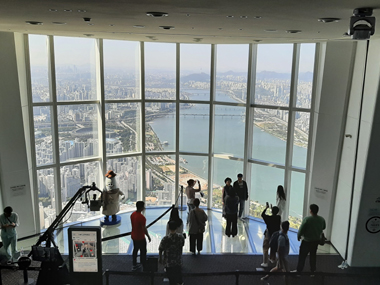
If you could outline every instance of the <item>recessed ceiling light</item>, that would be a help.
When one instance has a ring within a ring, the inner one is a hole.
[[[244,29],[241,28],[238,30],[242,31]]]
[[[261,19],[263,17],[259,16],[255,16],[252,18],[257,19]]]
[[[49,9],[50,12],[57,12],[59,10],[55,9]]]
[[[173,26],[159,26],[160,28],[166,30],[171,30],[176,28]]]
[[[72,12],[72,10],[70,9],[65,9],[62,11],[67,12]]]
[[[58,25],[64,25],[67,23],[65,22],[52,22],[53,24]]]
[[[285,32],[293,34],[299,33],[303,32],[300,30],[288,30]]]
[[[143,25],[135,25],[132,27],[137,28],[145,28],[145,26]]]
[[[113,24],[108,25],[111,26],[111,27],[116,25]]]
[[[186,14],[187,17],[190,17],[190,14]]]
[[[267,32],[277,32],[277,30],[275,29],[267,29],[263,31]]]
[[[229,18],[234,18],[234,16],[232,15],[229,15],[225,17]]]
[[[88,23],[89,26],[93,26],[95,24],[91,23]]]
[[[155,17],[157,18],[158,17],[167,17],[168,15],[168,13],[164,12],[146,12],[147,17],[148,16]]]
[[[218,28],[219,30],[223,30],[223,28]]]
[[[249,18],[247,17],[249,16],[240,16],[240,18],[245,19]]]
[[[318,21],[324,23],[332,23],[336,22],[335,23],[340,21],[340,18],[319,18]]]
[[[26,21],[27,24],[34,25],[43,25],[43,22],[33,21]]]
[[[261,42],[263,40],[252,40],[255,42]]]
[[[87,11],[82,9],[78,9],[77,12],[80,13],[86,13]]]
[[[94,36],[94,34],[82,34],[88,37]]]
[[[191,28],[194,29],[194,27]]]

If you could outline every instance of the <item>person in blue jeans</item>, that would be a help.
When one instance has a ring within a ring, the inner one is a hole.
[[[19,226],[19,219],[17,213],[14,213],[12,208],[9,206],[4,209],[4,214],[0,215],[1,237],[6,254],[7,259],[11,262],[14,257],[15,259],[15,254],[17,251],[17,234],[16,227]],[[11,246],[11,254],[9,254],[9,246]]]
[[[239,217],[241,220],[244,211],[245,205],[245,203],[248,199],[248,189],[247,184],[243,179],[243,174],[239,173],[237,176],[237,178],[238,180],[234,182],[233,187],[234,188],[236,193],[240,200],[239,213]]]

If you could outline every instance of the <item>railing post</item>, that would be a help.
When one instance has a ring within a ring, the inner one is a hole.
[[[322,285],[326,284],[325,283],[325,275],[323,274],[321,275],[322,279]]]
[[[235,273],[236,281],[236,285],[239,285],[239,279],[240,273],[239,275],[239,270],[236,270]]]
[[[154,285],[154,273],[152,270],[151,275],[151,285]]]
[[[105,272],[106,281],[106,285],[109,285],[109,271],[107,268]]]

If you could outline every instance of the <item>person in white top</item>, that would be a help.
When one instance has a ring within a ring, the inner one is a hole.
[[[201,187],[199,179],[198,182],[198,189],[194,189],[194,185],[196,184],[196,181],[192,179],[190,179],[187,181],[188,185],[185,190],[185,194],[187,195],[188,202],[187,200],[188,209],[188,213],[190,213],[192,209],[195,209],[194,203],[195,197],[195,193],[201,191]],[[189,219],[186,221],[189,222]]]
[[[279,185],[277,189],[276,202],[277,207],[279,208],[279,213],[277,214],[281,216],[281,221],[286,221],[287,219],[287,217],[285,217],[286,198],[286,196],[285,191],[282,185]]]

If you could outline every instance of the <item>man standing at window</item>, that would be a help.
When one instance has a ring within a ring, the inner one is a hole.
[[[161,241],[159,248],[159,262],[165,266],[168,277],[171,285],[183,284],[182,277],[182,249],[184,245],[184,235],[176,232],[177,227],[177,223],[174,221],[170,221],[168,224],[170,232],[169,235],[164,237]],[[162,258],[162,253],[164,253],[164,258]]]
[[[15,256],[15,254],[17,250],[17,234],[16,227],[19,226],[19,222],[18,215],[17,213],[13,213],[13,209],[9,206],[4,209],[4,214],[0,215],[1,235],[1,237],[6,254],[8,260],[12,261],[12,260]],[[10,245],[11,247],[11,254],[10,256],[9,251],[8,249]]]
[[[238,196],[240,201],[239,212],[239,219],[241,219],[244,211],[245,205],[245,203],[248,199],[248,189],[247,184],[243,179],[243,174],[239,173],[237,176],[238,180],[234,182],[233,187]]]
[[[146,261],[147,245],[145,235],[148,237],[149,242],[151,242],[151,239],[146,227],[146,219],[141,213],[145,208],[145,204],[142,200],[135,203],[137,210],[130,216],[132,227],[132,231],[131,235],[133,242],[134,249],[133,250],[133,266],[132,271],[138,271],[142,270],[141,265],[144,266]],[[137,254],[140,250],[140,263],[142,264],[137,265]]]
[[[298,263],[297,268],[298,269],[292,272],[302,272],[304,267],[307,255],[310,253],[310,262],[311,272],[316,272],[316,254],[323,230],[326,228],[325,219],[318,215],[319,207],[315,204],[310,204],[310,212],[311,216],[305,217],[303,220],[298,232],[298,240],[301,240],[301,237],[303,237],[300,247]]]

